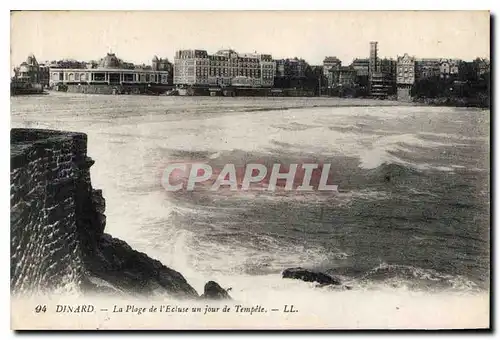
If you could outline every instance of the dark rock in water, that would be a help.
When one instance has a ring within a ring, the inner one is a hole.
[[[198,295],[194,288],[190,285],[180,273],[163,265],[161,262],[151,258],[145,254],[134,250],[124,241],[114,238],[107,234],[103,234],[96,246],[94,256],[86,258],[86,265],[87,269],[92,275],[105,281],[125,293],[132,294],[149,295],[155,293],[161,293],[181,298],[198,298]]]
[[[228,294],[226,290],[222,288],[219,284],[213,281],[210,281],[205,284],[204,288],[204,292],[201,298],[208,299],[214,299],[218,300],[227,299],[231,299],[230,295]]]
[[[289,268],[283,271],[282,276],[284,278],[299,279],[308,282],[317,282],[321,284],[327,284],[340,285],[341,283],[339,279],[330,276],[326,274],[320,272],[316,272],[299,267],[295,268]]]

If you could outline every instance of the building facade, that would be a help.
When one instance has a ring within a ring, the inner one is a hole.
[[[396,81],[397,65],[397,61],[393,59],[383,58],[385,59],[379,59],[378,64],[378,68],[380,72],[387,74],[392,78],[394,79],[394,84]]]
[[[370,95],[376,98],[380,98],[384,99],[391,95],[393,95],[395,91],[395,84],[394,79],[390,73],[380,72],[372,73],[370,85]]]
[[[460,72],[460,66],[462,61],[457,59],[435,58],[424,58],[420,59],[416,59],[415,64],[415,76],[416,80],[437,77],[444,79],[454,76],[458,76]]]
[[[39,80],[41,84],[44,88],[49,86],[50,82],[50,66],[46,64],[40,64],[39,67]]]
[[[276,70],[275,74],[273,87],[280,89],[298,89],[311,88],[312,84],[311,85],[310,77],[311,69],[309,64],[305,60],[297,58],[289,58],[283,59],[275,60],[276,66]]]
[[[371,42],[370,43],[370,49],[369,66],[369,70],[368,68],[369,74],[369,78],[371,82],[372,76],[373,74],[379,72],[378,65],[379,67],[378,58],[378,42],[373,41]]]
[[[165,70],[153,70],[151,67],[147,68],[137,67],[131,68],[130,63],[124,63],[112,53],[108,53],[99,63],[95,68],[88,68],[87,64],[83,65],[79,68],[63,68],[50,66],[50,86],[61,85],[88,85],[92,84],[97,85],[120,85],[131,86],[139,84],[145,85],[148,84],[169,84],[169,79],[171,79],[171,71]]]
[[[341,60],[334,56],[327,56],[323,61],[323,73],[327,80],[327,84],[324,84],[328,87],[332,87],[339,82],[338,78],[339,72],[341,65]]]
[[[460,60],[452,59],[441,59],[440,62],[440,77],[446,79],[450,77],[450,76],[454,76],[458,75],[459,71],[459,68]]]
[[[43,65],[40,65],[34,55],[32,54],[27,57],[26,62],[23,62],[18,66],[13,69],[14,73],[10,83],[11,94],[36,93],[42,93],[48,82],[48,68]]]
[[[372,41],[370,44],[370,52],[368,62],[368,76],[369,92],[371,96],[378,98],[384,98],[395,93],[396,89],[396,76],[397,62],[394,60],[385,58],[380,60],[378,53],[378,42]]]
[[[19,65],[18,67],[14,68],[14,78],[19,82],[29,83],[36,84],[40,83],[41,78],[40,71],[40,67],[38,62],[33,54],[32,54],[27,57],[27,60]]]
[[[361,58],[358,58],[354,59],[350,66],[352,66],[356,72],[357,76],[368,76],[369,74],[369,63],[370,63],[369,59],[365,58],[366,59]]]
[[[377,90],[372,94],[379,97],[386,97],[395,94],[397,89],[396,84],[397,60],[384,58],[377,61],[377,68],[378,72],[372,75],[372,84]]]
[[[477,76],[480,77],[485,74],[490,72],[490,60],[483,58],[477,58],[473,61],[476,65],[477,72]]]
[[[372,72],[370,76],[370,95],[371,95],[377,98],[385,98],[392,95],[396,92],[396,76],[397,62],[392,59],[379,59],[376,63],[376,72]]]
[[[155,55],[152,60],[151,67],[153,71],[167,71],[172,73],[173,75],[173,65],[169,61],[167,58],[159,58]]]
[[[389,75],[381,71],[381,61],[378,56],[378,42],[372,41],[370,44],[369,62],[368,73],[368,85],[370,95],[379,98],[385,98],[388,94],[388,81]]]
[[[407,101],[411,100],[411,89],[415,81],[415,57],[409,56],[406,52],[403,56],[398,56],[397,61],[397,76],[396,76],[398,100],[402,100]]]
[[[439,77],[441,73],[441,69],[440,65],[441,63],[440,59],[434,58],[424,58],[422,59],[416,60],[415,65],[415,76],[416,80],[421,79],[436,77]]]
[[[338,72],[337,80],[338,78],[337,84],[343,86],[352,86],[355,84],[356,76],[356,70],[351,66],[341,66]]]
[[[278,77],[301,78],[306,77],[306,73],[309,65],[305,60],[297,58],[291,59],[280,59],[275,61],[276,65],[276,71],[275,76]]]
[[[233,50],[221,50],[211,56],[204,50],[181,50],[176,52],[174,62],[174,74],[173,81],[176,86],[212,86],[261,87],[272,87],[274,83],[274,78],[276,71],[276,63],[269,54],[240,54]]]

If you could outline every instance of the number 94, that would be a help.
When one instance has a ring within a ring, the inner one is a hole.
[[[35,308],[35,312],[38,313],[43,312],[44,314],[47,310],[47,309],[46,305],[37,305]]]

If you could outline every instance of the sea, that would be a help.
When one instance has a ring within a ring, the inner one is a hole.
[[[381,100],[328,98],[234,98],[212,97],[122,96],[51,93],[47,95],[11,97],[11,127],[58,129],[82,132],[88,134],[88,155],[96,161],[91,170],[93,188],[101,189],[106,200],[107,232],[181,273],[200,294],[206,281],[213,280],[228,289],[234,299],[245,304],[292,305],[305,313],[297,324],[343,328],[412,325],[421,321],[424,326],[463,325],[476,319],[486,323],[490,284],[490,111],[484,109],[422,106]],[[206,162],[220,167],[228,163],[243,165],[251,163],[279,164],[330,163],[331,182],[338,186],[338,192],[206,191],[168,192],[162,183],[164,169],[172,162]],[[320,287],[314,283],[281,278],[282,270],[292,267],[302,267],[340,277],[342,287]]]

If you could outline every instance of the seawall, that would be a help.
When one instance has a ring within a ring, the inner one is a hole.
[[[64,92],[90,94],[102,94],[106,95],[121,94],[163,94],[174,87],[170,85],[146,84],[138,84],[122,85],[118,84],[114,85],[108,84],[61,84],[53,87],[54,90]]]
[[[11,131],[11,288],[18,292],[48,289],[51,283],[57,283],[51,288],[62,288],[66,285],[79,282],[82,277],[82,256],[77,229],[77,198],[74,194],[79,183],[88,180],[88,171],[83,170],[88,166],[86,155],[86,135],[74,133],[59,134],[57,132],[15,129]]]
[[[187,282],[181,274],[142,253],[135,251],[125,242],[104,233],[106,221],[105,213],[105,201],[100,190],[95,190],[91,185],[90,168],[94,162],[87,154],[87,137],[84,133],[29,129],[11,129],[11,289],[14,294],[25,294],[56,290],[73,290],[127,294],[164,294],[180,297],[197,298],[198,294]]]

